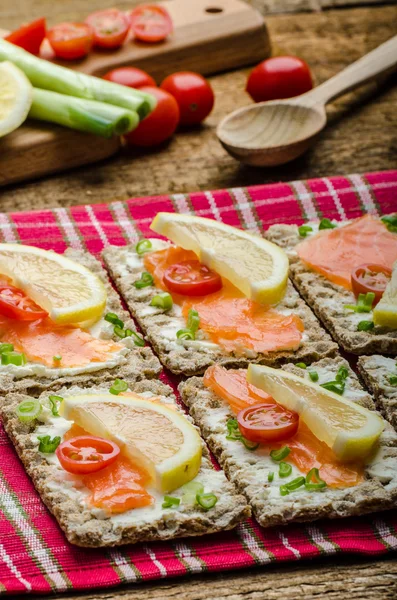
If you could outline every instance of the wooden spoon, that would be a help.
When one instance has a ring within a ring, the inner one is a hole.
[[[224,148],[235,158],[246,164],[257,166],[273,166],[286,163],[298,157],[307,150],[321,130],[325,127],[327,120],[325,105],[337,97],[386,72],[391,72],[397,68],[397,35],[389,40],[319,86],[300,96],[290,99],[267,101],[241,108],[228,115],[218,126],[217,135]]]

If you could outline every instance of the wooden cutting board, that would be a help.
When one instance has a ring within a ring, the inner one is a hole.
[[[189,70],[208,75],[258,62],[270,55],[270,42],[265,22],[261,14],[240,0],[168,0],[160,3],[171,13],[175,29],[169,40],[159,44],[145,44],[129,40],[120,50],[112,52],[92,52],[85,60],[67,66],[89,74],[100,76],[109,70],[120,66],[133,65],[148,71],[159,83],[167,75],[175,71]],[[0,185],[26,180],[61,171],[80,165],[89,164],[107,157],[118,151],[121,143],[116,138],[107,140],[55,126],[33,121],[25,124],[16,131],[0,140]]]

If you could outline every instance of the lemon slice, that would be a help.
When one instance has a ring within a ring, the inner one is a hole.
[[[50,318],[59,324],[78,323],[99,318],[103,313],[106,303],[106,290],[101,279],[85,267],[51,251],[47,251],[34,247],[9,243],[11,244],[0,244],[0,273],[11,278],[15,286],[23,290],[28,296],[49,313]]]
[[[26,119],[32,103],[32,86],[26,76],[20,69],[10,62],[7,61],[0,63],[0,138],[18,128]]]
[[[281,405],[290,410],[297,412],[315,436],[329,446],[340,460],[349,461],[361,459],[369,454],[384,428],[384,421],[377,414],[355,403],[344,399],[338,395],[302,378],[282,370],[258,365],[249,365],[247,378],[250,383],[271,395]]]
[[[376,325],[384,326],[392,328],[397,328],[397,261],[393,267],[392,277],[385,290],[381,299],[374,309],[373,312],[373,320]]]
[[[82,395],[65,397],[62,408],[64,417],[73,421],[91,434],[113,440],[132,461],[146,470],[150,476],[155,487],[162,492],[169,492],[180,487],[194,478],[200,470],[202,450],[201,439],[193,425],[179,412],[160,402],[153,401],[134,395],[121,397],[106,393],[95,395]]]
[[[158,233],[167,237],[173,242],[185,249],[193,251],[204,264],[233,283],[237,288],[249,298],[262,304],[277,304],[285,294],[288,278],[289,261],[284,251],[276,245],[260,237],[213,220],[187,215],[168,213],[158,213],[151,225],[151,229]]]

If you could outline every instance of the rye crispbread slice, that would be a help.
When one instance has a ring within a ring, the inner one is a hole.
[[[397,376],[397,358],[389,358],[378,355],[364,357],[359,357],[357,364],[358,370],[364,382],[374,396],[378,409],[383,415],[394,427],[397,431],[397,385],[390,384],[390,377]]]

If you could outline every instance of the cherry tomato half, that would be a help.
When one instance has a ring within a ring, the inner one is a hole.
[[[7,35],[4,39],[26,50],[35,55],[39,54],[41,44],[46,35],[46,22],[45,18],[40,18],[27,24],[22,25],[20,28]]]
[[[92,28],[88,25],[84,23],[62,23],[53,27],[48,31],[47,36],[49,42],[57,58],[68,60],[73,60],[82,58],[88,54],[92,47],[94,39],[94,33]]]
[[[180,124],[185,125],[192,125],[200,123],[206,118],[213,108],[214,102],[214,94],[210,85],[205,78],[196,73],[190,72],[177,72],[165,78],[160,87],[174,96],[179,106],[180,112]]]
[[[156,87],[156,81],[147,73],[140,69],[132,67],[121,67],[108,72],[102,77],[105,79],[114,83],[127,86],[133,88],[140,88],[144,86],[151,86]]]
[[[299,416],[296,412],[289,411],[276,404],[268,404],[262,403],[242,409],[237,415],[237,419],[240,432],[247,439],[254,442],[264,443],[287,439],[296,433],[299,423]]]
[[[164,40],[173,30],[173,23],[171,17],[166,9],[158,5],[142,5],[135,8],[130,14],[131,24],[131,28],[136,39],[146,42],[159,42]]]
[[[172,292],[189,296],[201,296],[210,294],[219,291],[222,287],[222,280],[220,276],[197,260],[188,260],[171,266],[166,270],[163,278],[163,282],[167,287]]]
[[[120,454],[120,448],[112,441],[98,437],[86,435],[72,438],[60,444],[56,450],[56,454],[63,468],[70,473],[81,474],[93,473],[99,471],[114,462]]]
[[[171,95],[157,87],[143,86],[140,90],[151,94],[157,98],[157,104],[154,110],[144,119],[140,123],[136,129],[126,135],[125,138],[128,144],[143,146],[153,146],[161,143],[173,135],[179,123],[179,108],[177,102]]]
[[[93,29],[94,35],[94,46],[98,47],[111,49],[120,47],[126,39],[130,25],[129,19],[125,13],[115,8],[100,10],[89,15],[85,21]]]
[[[351,280],[353,292],[357,298],[360,293],[374,292],[375,296],[373,305],[375,305],[379,302],[392,275],[392,270],[389,268],[384,266],[373,264],[364,264],[353,270],[351,274]]]
[[[255,67],[249,76],[247,82],[246,90],[255,102],[259,102],[285,98],[290,98],[304,93],[312,89],[313,85],[310,70],[307,64],[302,60],[293,56],[279,56],[265,60]]]
[[[31,321],[41,319],[47,317],[49,314],[40,307],[21,290],[11,285],[0,283],[0,314],[9,318],[21,321]]]

